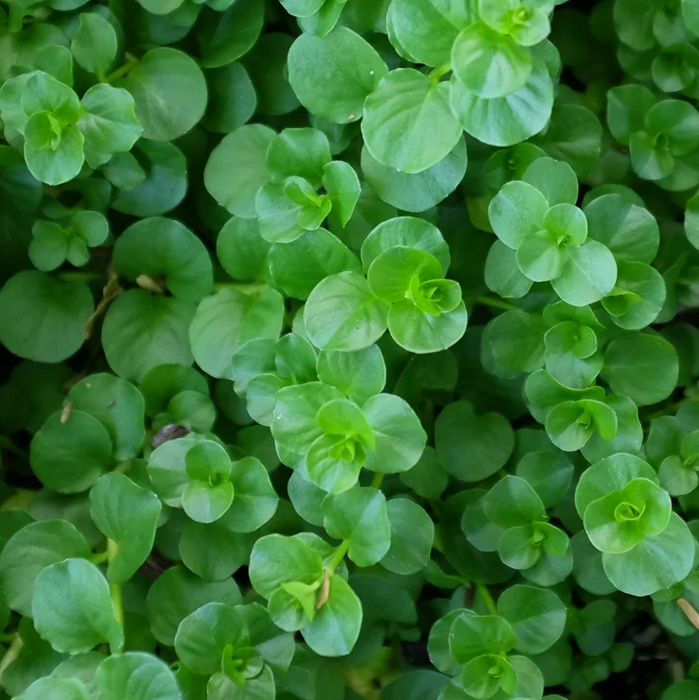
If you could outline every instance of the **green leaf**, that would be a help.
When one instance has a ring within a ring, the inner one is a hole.
[[[157,216],[172,211],[183,199],[187,189],[186,159],[181,151],[171,143],[143,140],[139,140],[133,149],[141,161],[146,174],[145,179],[137,186],[130,189],[120,189],[111,206],[117,211],[138,216]]]
[[[258,190],[269,181],[270,176],[266,163],[266,152],[275,135],[274,131],[268,127],[254,124],[242,126],[225,137],[213,150],[210,155],[204,171],[204,183],[207,190],[216,201],[234,215],[247,219],[256,218],[255,197]]]
[[[589,504],[613,492],[622,490],[633,480],[638,478],[647,479],[657,484],[658,479],[654,469],[646,462],[638,457],[624,453],[619,453],[603,459],[589,467],[582,475],[576,488],[575,497],[575,505],[578,513],[582,518]]]
[[[268,599],[283,583],[296,581],[310,585],[322,580],[323,562],[317,551],[297,537],[288,537],[277,534],[271,534],[263,537],[256,542],[251,553],[249,572],[251,583],[257,593]]]
[[[338,217],[340,223],[344,228],[352,216],[361,192],[361,183],[353,167],[342,161],[334,161],[326,164],[323,174],[322,184],[328,195],[332,204],[334,215]]]
[[[442,275],[446,274],[450,261],[450,254],[449,247],[437,227],[422,219],[407,216],[401,217],[389,218],[374,228],[365,239],[361,248],[361,256],[364,269],[368,271],[373,262],[381,255],[397,247],[409,248],[428,253],[438,260],[442,268]]]
[[[520,181],[512,181],[507,183],[493,199],[490,203],[488,210],[489,219],[495,233],[504,244],[513,249],[517,249],[526,238],[537,234],[544,227],[544,219],[550,206],[545,196],[533,185]]]
[[[357,641],[362,623],[362,606],[359,599],[346,581],[337,575],[330,579],[328,598],[324,605],[317,611],[312,622],[305,626],[301,632],[306,643],[314,652],[322,656],[329,657],[345,656],[350,653]]]
[[[271,669],[265,665],[257,676],[248,680],[241,686],[222,673],[216,673],[209,680],[207,687],[207,700],[273,700],[275,696],[275,685],[274,676]]]
[[[317,365],[318,379],[322,382],[337,388],[351,400],[361,405],[373,396],[380,393],[384,389],[386,381],[386,365],[382,354],[378,346],[373,345],[365,349],[352,352],[322,351],[318,354]]]
[[[403,173],[419,173],[437,164],[453,150],[461,137],[461,128],[451,112],[447,84],[433,84],[428,77],[413,69],[393,70],[382,79],[377,88],[366,99],[362,129],[366,147],[374,158],[380,163]]]
[[[615,588],[610,582],[605,573],[602,564],[602,554],[592,546],[583,529],[571,539],[571,547],[574,557],[574,563],[573,574],[578,585],[585,590],[596,595],[607,595],[614,592]]]
[[[339,26],[323,38],[305,32],[294,43],[289,51],[288,59],[289,81],[300,102],[312,113],[333,122],[342,124],[356,121],[361,117],[365,100],[388,70],[385,63],[373,47],[357,34],[345,27]]]
[[[192,434],[167,441],[157,447],[149,456],[147,471],[151,483],[155,492],[165,505],[182,508],[181,498],[184,488],[189,480],[186,468],[186,452],[197,442],[198,438]]]
[[[470,91],[485,99],[501,98],[515,92],[524,86],[532,70],[532,55],[517,44],[511,37],[498,33],[485,24],[476,22],[461,31],[454,42],[451,53],[451,62],[456,78]]]
[[[230,478],[234,488],[234,504],[225,516],[226,525],[236,532],[246,533],[256,530],[272,518],[277,509],[278,498],[269,478],[267,471],[261,462],[254,457],[246,457],[233,463]]]
[[[249,636],[247,626],[239,612],[232,606],[214,602],[203,606],[184,619],[179,626],[175,640],[175,649],[180,660],[192,672],[203,675],[211,675],[220,668],[225,648],[230,645],[234,655],[238,648],[249,647]]]
[[[619,262],[617,281],[615,288],[609,296],[602,300],[602,304],[616,325],[627,330],[639,330],[649,325],[657,318],[665,303],[667,294],[664,280],[661,274],[649,265],[639,262]]]
[[[116,545],[116,553],[109,561],[107,575],[109,580],[117,584],[126,583],[147,559],[152,549],[161,508],[160,502],[154,494],[142,488],[121,473],[113,472],[98,479],[90,493],[91,517],[102,533]]]
[[[286,11],[297,17],[306,17],[315,14],[320,9],[324,2],[324,0],[282,0],[282,4]]]
[[[604,570],[609,579],[617,589],[629,595],[638,596],[650,595],[682,581],[688,574],[693,564],[695,543],[690,531],[684,522],[678,515],[673,513],[668,527],[661,533],[645,540],[625,554],[603,554],[602,559]]]
[[[174,646],[175,635],[180,624],[187,616],[208,603],[216,602],[231,605],[241,604],[241,593],[231,577],[219,582],[209,582],[191,573],[181,566],[176,566],[168,569],[153,583],[146,598],[147,612],[153,634],[160,643],[170,647]]]
[[[486,328],[483,339],[484,347],[488,349],[495,363],[503,368],[507,374],[518,374],[522,372],[532,372],[540,368],[544,361],[545,347],[544,341],[545,331],[545,326],[539,316],[516,310],[512,310],[498,316],[491,321]]]
[[[234,496],[234,485],[228,481],[212,485],[210,481],[194,480],[186,484],[182,493],[182,507],[191,519],[201,523],[211,523],[222,517],[231,506]]]
[[[659,230],[656,220],[648,210],[624,199],[620,194],[610,193],[597,198],[585,206],[584,210],[588,221],[589,237],[606,245],[612,252],[618,261],[633,261],[649,263],[656,257],[659,245]]]
[[[157,141],[171,141],[186,133],[199,122],[205,112],[207,101],[207,90],[204,75],[193,59],[182,52],[168,47],[157,47],[146,53],[124,80],[116,84],[125,88],[133,95],[137,117],[143,126],[143,137]]]
[[[226,514],[216,521],[209,524],[200,523],[188,519],[182,530],[178,547],[178,553],[186,567],[196,575],[207,581],[226,581],[248,560],[252,544],[247,537],[232,530],[228,524],[234,509],[230,507]]]
[[[107,658],[97,669],[96,678],[99,691],[106,700],[115,700],[126,697],[136,700],[178,700],[181,696],[175,676],[166,663],[150,654],[139,652],[127,652],[127,653]]]
[[[339,350],[344,352],[362,350],[374,344],[383,334],[387,327],[388,305],[373,295],[364,277],[355,272],[343,272],[326,278],[316,286],[310,295],[304,309],[304,319],[306,330],[311,341],[319,349],[328,351]]]
[[[77,679],[48,677],[39,679],[30,685],[22,694],[15,697],[21,700],[41,700],[47,697],[57,700],[89,700],[90,696],[84,685]]]
[[[606,246],[594,240],[589,239],[578,248],[569,246],[566,250],[567,256],[560,275],[552,281],[552,286],[561,299],[572,306],[584,306],[598,301],[608,294],[615,286],[617,275],[617,266],[613,255]]]
[[[428,281],[420,286],[426,290],[417,292],[428,299],[434,292],[434,297],[439,300],[446,300],[451,308],[447,311],[436,315],[419,307],[413,300],[405,300],[391,306],[388,316],[388,325],[391,335],[398,345],[407,350],[416,354],[433,353],[448,349],[462,338],[467,327],[468,315],[464,302],[461,298],[461,290],[458,283],[448,280],[437,280],[436,282]],[[455,300],[456,306],[451,302]]]
[[[482,415],[478,415],[471,404],[465,401],[460,401],[448,405],[438,416],[435,427],[435,444],[440,461],[451,475],[463,481],[471,482],[483,480],[495,473],[505,465],[515,446],[514,434],[508,421],[502,415],[492,412]]]
[[[307,299],[315,287],[327,277],[344,272],[361,272],[361,267],[355,254],[333,235],[324,229],[320,228],[306,232],[290,243],[280,243],[273,245],[269,251],[268,261],[270,274],[275,283],[289,296],[300,299]]]
[[[325,166],[332,161],[328,140],[324,133],[315,129],[305,128],[285,129],[270,142],[266,155],[266,162],[273,182],[282,183],[289,177],[295,176],[303,178],[309,181],[316,190],[321,185]]]
[[[111,467],[113,447],[109,433],[103,425],[89,413],[71,409],[67,419],[62,411],[52,414],[33,438],[30,447],[30,462],[34,472],[44,485],[62,493],[78,493],[89,489],[101,475]]]
[[[616,554],[625,554],[645,539],[660,534],[667,528],[672,511],[671,500],[669,494],[652,481],[644,479],[634,479],[620,491],[613,492],[604,497],[593,502],[585,509],[584,516],[585,529],[592,544],[603,553]]]
[[[259,279],[264,278],[271,245],[260,236],[258,222],[254,219],[245,219],[238,217],[232,217],[223,227],[219,233],[216,243],[216,254],[224,270],[234,279],[242,280]]]
[[[450,153],[430,168],[419,173],[413,174],[403,173],[379,163],[365,147],[362,151],[361,168],[367,182],[383,201],[404,211],[417,213],[425,211],[438,204],[454,191],[463,178],[466,171],[467,160],[466,142],[461,138]]]
[[[221,7],[215,7],[215,12],[208,9],[204,11],[198,24],[197,38],[201,49],[201,64],[209,68],[227,65],[244,55],[254,46],[261,32],[264,22],[264,4],[258,0],[245,0],[241,2],[227,2]]]
[[[265,286],[261,291],[249,295],[235,289],[223,289],[213,296],[206,298],[199,304],[190,327],[189,336],[193,354],[198,365],[209,375],[222,378],[232,378],[232,368],[231,359],[234,353],[242,344],[254,338],[267,338],[276,339],[281,331],[283,316],[283,299],[279,293]]]
[[[73,525],[64,520],[46,520],[28,525],[19,530],[8,539],[0,555],[0,581],[7,604],[13,609],[28,617],[32,615],[31,608],[36,576],[46,568],[54,564],[73,557],[89,557],[90,551],[84,537]]]
[[[250,120],[258,105],[258,98],[251,78],[252,66],[248,66],[250,72],[240,63],[234,62],[227,65],[205,71],[209,93],[209,98],[206,113],[201,123],[209,130],[219,133],[228,134],[240,127]]]
[[[451,80],[450,104],[453,112],[461,125],[470,135],[484,143],[494,146],[511,146],[522,142],[541,132],[546,126],[552,114],[554,98],[553,84],[545,64],[538,59],[534,59],[531,71],[524,85],[517,90],[504,96],[491,99],[486,99],[469,90],[456,78]]]
[[[116,57],[117,51],[117,34],[110,22],[97,13],[82,13],[80,17],[80,22],[71,42],[71,50],[76,61],[81,67],[91,73],[100,74],[107,70]]]
[[[373,260],[367,272],[367,280],[371,290],[379,299],[394,304],[400,302],[412,293],[415,277],[418,284],[429,281],[439,279],[442,275],[442,269],[438,259],[426,252],[418,249],[401,246],[396,246],[385,251]]]
[[[0,290],[0,342],[12,353],[22,358],[51,363],[62,361],[74,355],[86,340],[82,328],[91,316],[93,309],[93,300],[88,286],[78,283],[64,283],[41,272],[25,270],[11,277]]]
[[[653,334],[637,333],[633,335],[624,335],[612,341],[605,351],[605,364],[602,374],[614,392],[627,396],[640,406],[654,404],[669,396],[676,386],[679,371],[677,353],[674,347],[660,336]]]
[[[497,604],[498,613],[511,624],[516,637],[515,649],[521,653],[540,654],[550,648],[562,635],[565,627],[567,608],[553,591],[522,585],[514,585],[506,590],[500,597]]]
[[[366,402],[362,410],[374,433],[376,442],[375,448],[367,456],[365,467],[370,470],[381,473],[396,473],[405,472],[415,465],[422,455],[426,442],[426,434],[417,415],[403,399],[389,394],[377,394]]]
[[[187,302],[198,302],[211,293],[213,282],[212,267],[208,252],[200,240],[188,229],[176,220],[158,217],[144,219],[129,227],[120,235],[114,247],[114,264],[118,272],[127,279],[135,280],[142,274],[156,279],[162,277],[168,289],[174,297]]]
[[[551,440],[558,448],[568,452],[573,452],[583,448],[596,430],[605,439],[611,440],[616,435],[618,424],[617,418],[613,410],[602,402],[589,399],[582,399],[578,401],[566,401],[555,406],[547,415],[545,421],[546,432]]]
[[[485,512],[489,520],[504,528],[512,528],[525,525],[545,518],[545,510],[541,500],[526,480],[516,476],[506,476],[498,481],[485,496],[483,504]]]
[[[535,159],[522,176],[522,180],[536,187],[546,198],[551,207],[560,204],[576,204],[578,197],[578,180],[576,174],[568,163],[544,157]]]
[[[145,401],[145,409],[148,416],[153,417],[166,410],[171,400],[182,392],[196,392],[208,395],[208,385],[204,377],[193,368],[175,364],[163,364],[155,367],[145,375],[138,388]]]
[[[449,648],[454,659],[460,664],[464,664],[475,658],[484,654],[502,654],[512,649],[516,642],[516,636],[510,624],[502,617],[495,615],[478,615],[470,610],[462,610],[460,615],[456,618],[452,624],[449,636]]]
[[[388,11],[387,22],[391,41],[400,54],[430,66],[439,66],[450,62],[451,48],[460,30],[470,24],[476,18],[474,9],[469,2],[455,5],[435,2],[431,0],[397,0]]]
[[[191,365],[193,360],[188,337],[188,330],[195,311],[195,305],[174,298],[151,294],[142,289],[132,289],[121,294],[109,307],[102,330],[102,341],[106,357],[110,367],[118,376],[138,382],[153,368],[164,363]]]
[[[628,146],[631,134],[644,130],[646,114],[655,103],[655,99],[652,92],[646,87],[641,85],[631,84],[612,88],[607,95],[607,121],[612,135],[623,145]]]
[[[145,429],[143,423],[145,407],[142,395],[130,382],[106,373],[92,374],[74,385],[68,394],[67,401],[70,405],[71,409],[88,413],[99,421],[106,429],[112,442],[115,460],[133,459],[139,452],[145,439]]]
[[[383,567],[395,573],[402,575],[408,575],[416,573],[424,569],[429,561],[435,533],[434,524],[429,516],[423,508],[407,498],[396,498],[389,501],[387,505],[387,513],[391,529],[389,550],[380,562]]]
[[[107,642],[115,653],[123,646],[123,631],[117,619],[107,581],[95,566],[87,561],[73,558],[52,565],[42,570],[36,578],[32,606],[32,615],[38,633],[44,638],[59,652],[75,654],[89,651],[100,643]]]
[[[572,482],[573,476],[573,464],[565,455],[558,452],[540,451],[533,451],[524,455],[517,465],[516,470],[516,475],[525,479],[535,490],[547,508],[552,507],[563,498]]]
[[[506,693],[512,692],[516,687],[516,675],[506,657],[497,655],[482,655],[467,662],[464,666],[460,679],[465,691],[470,695],[476,698],[486,698],[490,697],[499,691]]]
[[[324,527],[330,536],[342,540],[349,540],[349,558],[359,566],[372,566],[381,560],[390,551],[392,531],[385,497],[381,491],[371,488],[356,487],[337,495],[327,498],[323,503]]]
[[[274,410],[274,419],[271,426],[272,434],[275,440],[287,449],[302,454],[306,452],[314,441],[321,436],[323,432],[316,420],[316,416],[321,407],[328,402],[342,398],[342,394],[335,387],[317,382],[309,382],[304,384],[286,387],[277,392]]]

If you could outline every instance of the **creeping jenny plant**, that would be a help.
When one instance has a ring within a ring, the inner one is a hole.
[[[6,0],[0,7],[0,412],[0,700],[606,700],[696,700],[699,696],[699,179],[699,0],[87,0]]]

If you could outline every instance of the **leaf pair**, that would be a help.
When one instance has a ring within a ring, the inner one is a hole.
[[[355,272],[345,272],[325,278],[310,294],[304,312],[305,326],[312,343],[323,350],[353,351],[365,348],[377,341],[387,328],[396,342],[409,351],[421,354],[441,350],[451,346],[463,335],[468,321],[459,283],[444,278],[449,264],[448,246],[437,228],[422,220],[411,217],[398,217],[384,222],[375,228],[364,241],[361,250],[362,263],[366,272],[366,278]]]
[[[76,177],[85,163],[94,168],[104,165],[116,153],[129,151],[141,134],[142,128],[135,114],[134,100],[128,92],[103,83],[88,89],[81,101],[71,88],[44,71],[32,71],[8,80],[0,92],[0,113],[7,129],[16,134],[17,144],[23,142],[24,156],[30,171],[37,179],[50,185],[62,184]]]
[[[520,180],[508,182],[489,204],[489,217],[493,229],[502,243],[515,252],[513,256],[501,248],[496,254],[500,256],[500,266],[508,257],[516,266],[509,275],[519,273],[532,282],[550,282],[560,299],[574,306],[584,306],[600,300],[614,288],[617,276],[616,261],[607,247],[594,240],[588,240],[588,222],[586,216],[575,204],[578,194],[577,178],[571,166],[548,158],[539,158],[530,165]]]
[[[591,543],[602,552],[602,561],[605,572],[616,588],[631,595],[649,595],[683,580],[693,566],[694,550],[693,537],[682,519],[672,511],[669,494],[658,485],[658,476],[648,463],[629,454],[619,453],[594,464],[584,472],[576,489],[575,504]]]
[[[334,387],[318,382],[310,382],[305,384],[283,388],[276,395],[271,434],[283,448],[304,458],[304,472],[309,480],[324,491],[337,494],[347,490],[356,484],[362,467],[384,473],[395,473],[408,470],[417,462],[424,448],[426,437],[417,417],[407,403],[394,395],[378,394],[371,398],[361,407],[346,398]]]
[[[166,505],[183,509],[192,520],[206,524],[215,522],[223,518],[226,525],[235,532],[252,532],[270,519],[276,510],[277,498],[264,466],[255,457],[247,457],[233,462],[227,451],[220,442],[191,435],[163,443],[150,456],[148,463],[148,474],[155,491]]]
[[[467,507],[461,524],[470,540],[486,551],[497,551],[503,563],[512,568],[521,571],[526,578],[542,585],[551,585],[557,580],[563,580],[572,567],[572,555],[570,551],[568,536],[559,528],[549,523],[545,508],[538,494],[526,480],[519,476],[507,476],[500,480],[479,500]]]
[[[614,88],[609,92],[608,119],[610,129],[617,140],[630,147],[631,161],[635,172],[642,178],[658,182],[660,186],[673,191],[692,188],[699,182],[699,173],[696,166],[697,157],[696,153],[699,146],[699,112],[687,102],[671,99],[658,101],[648,89],[638,84]]]
[[[117,700],[126,696],[136,700],[178,700],[181,696],[176,677],[166,663],[151,654],[142,652],[129,652],[105,658],[97,653],[91,656],[75,657],[60,664],[52,674],[34,682],[17,698],[23,700],[39,700],[46,697],[54,697],[63,700],[87,700],[92,697],[92,686],[106,700]],[[79,670],[94,677],[90,686],[83,682]],[[82,659],[82,669],[78,663],[78,659]],[[134,677],[138,678],[138,683],[134,683]]]
[[[259,219],[259,232],[263,239],[273,243],[290,243],[309,231],[317,230],[332,211],[342,227],[346,224],[353,212],[361,189],[358,177],[352,167],[345,162],[332,160],[328,140],[323,132],[310,128],[286,129],[277,135],[270,128],[257,125],[242,127],[227,136],[212,153],[207,164],[204,176],[206,187],[215,199],[236,216]],[[229,167],[231,160],[238,163],[241,168],[233,170]]]
[[[336,551],[315,535],[304,533],[290,537],[275,534],[266,536],[256,542],[251,555],[249,572],[252,585],[259,594],[268,600],[268,610],[276,624],[288,631],[300,630],[305,641],[312,650],[324,656],[339,656],[349,653],[357,640],[362,620],[362,607],[359,600],[339,571],[334,572],[339,563]]]

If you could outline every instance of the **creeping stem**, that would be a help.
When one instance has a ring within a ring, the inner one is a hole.
[[[24,644],[20,636],[16,634],[10,646],[0,662],[0,680],[2,676],[7,668],[17,659],[24,645]]]
[[[430,86],[435,87],[440,81],[443,76],[447,74],[452,70],[450,65],[445,64],[435,68],[430,72],[428,76],[430,81]]]
[[[346,539],[338,546],[333,557],[326,568],[329,575],[334,574],[335,570],[343,560],[349,549],[350,544],[350,540]]]
[[[477,591],[483,600],[490,614],[494,615],[498,615],[497,607],[488,589],[484,584],[478,583],[476,585]]]
[[[123,631],[124,625],[123,596],[122,585],[110,582],[110,592],[113,604],[115,617]],[[118,548],[115,542],[108,538],[107,550],[108,560],[112,561],[118,552]]]

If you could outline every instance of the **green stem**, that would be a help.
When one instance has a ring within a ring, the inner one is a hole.
[[[371,487],[379,490],[381,486],[384,479],[385,475],[384,473],[380,473],[376,472],[374,476],[371,483]]]
[[[0,435],[0,448],[4,449],[14,454],[24,460],[29,462],[29,454],[27,451],[16,445],[12,439],[4,435]]]
[[[474,301],[478,304],[484,305],[504,310],[521,310],[517,306],[504,300],[490,297],[478,296],[480,297],[476,297]]]
[[[349,549],[350,544],[350,540],[346,539],[338,546],[333,557],[326,568],[329,575],[333,574],[346,555]]]
[[[18,635],[14,635],[13,641],[0,662],[0,681],[5,671],[18,657],[24,645],[23,641]]]
[[[110,559],[110,554],[109,550],[104,552],[100,552],[93,554],[90,558],[90,562],[95,565],[99,565],[106,562]]]
[[[126,63],[105,77],[101,82],[111,83],[112,82],[127,75],[136,67],[138,60],[134,57],[126,53]]]
[[[123,593],[121,585],[110,582],[110,591],[114,609],[114,614],[117,621],[123,630],[124,626]],[[110,561],[114,559],[118,551],[117,544],[110,539],[107,539],[107,559]]]
[[[476,585],[477,591],[480,596],[483,600],[491,615],[498,615],[497,608],[493,598],[490,593],[488,589],[484,584],[478,583]]]
[[[246,283],[238,283],[218,282],[214,284],[214,290],[219,291],[225,289],[234,289],[242,292],[246,294],[254,294],[260,292],[267,286],[264,282]]]
[[[440,82],[441,78],[452,70],[450,65],[444,64],[435,68],[430,72],[428,76],[430,81],[430,86],[434,87]]]
[[[3,633],[1,634],[0,635],[0,643],[5,644],[9,643],[11,644],[16,639],[17,635],[16,633]]]

